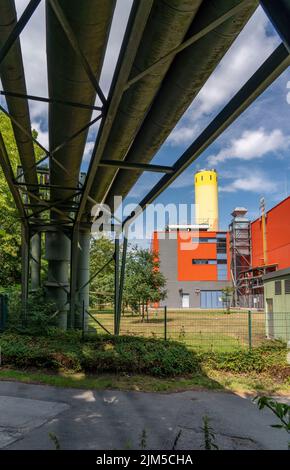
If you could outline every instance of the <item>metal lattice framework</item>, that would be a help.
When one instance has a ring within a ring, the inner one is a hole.
[[[14,0],[4,0],[0,6],[0,17],[11,20],[0,24],[0,71],[3,87],[0,94],[6,97],[7,109],[0,105],[0,111],[11,119],[22,167],[16,176],[13,172],[3,138],[0,131],[0,162],[21,219],[23,236],[22,253],[23,268],[22,295],[25,306],[29,289],[29,265],[31,272],[31,285],[36,288],[40,283],[41,233],[46,232],[46,256],[49,261],[46,286],[48,292],[59,308],[60,326],[79,326],[79,305],[83,306],[88,315],[88,286],[91,279],[88,270],[91,209],[95,203],[105,203],[112,207],[113,195],[125,196],[143,171],[162,173],[162,177],[138,205],[142,210],[157,197],[281,74],[290,65],[289,0],[270,1],[264,0],[260,2],[282,39],[278,47],[172,166],[149,164],[153,157],[259,4],[256,0],[238,0],[210,2],[206,0],[172,0],[172,5],[163,5],[157,0],[134,0],[108,97],[98,84],[116,0],[95,0],[79,2],[62,0],[46,0],[46,4],[49,98],[27,94],[19,37],[42,0],[31,0],[17,21]],[[28,104],[29,99],[49,104],[49,126],[50,148],[46,148],[32,136]],[[120,270],[119,249],[120,235],[118,231],[115,254],[115,334],[119,330],[127,246],[125,236]],[[79,175],[88,130],[99,121],[100,124],[87,174]],[[132,213],[118,227],[125,232],[138,213]],[[43,156],[36,162],[33,143],[42,150]],[[91,25],[90,19],[97,11],[98,23]],[[18,73],[15,88],[11,88],[14,73]],[[96,105],[96,95],[101,105]],[[92,112],[99,113],[92,119]],[[69,265],[70,274],[65,272]]]

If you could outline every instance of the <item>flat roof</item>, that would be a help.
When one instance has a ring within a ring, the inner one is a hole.
[[[282,277],[286,275],[290,275],[290,267],[288,268],[287,268],[275,271],[271,273],[269,273],[263,276],[263,280],[267,280],[274,279],[280,277]]]

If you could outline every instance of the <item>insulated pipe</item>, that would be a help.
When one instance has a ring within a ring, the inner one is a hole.
[[[20,41],[19,37],[8,53],[0,67],[0,75],[4,91],[16,92],[22,94],[27,94],[24,71]],[[12,122],[12,125],[18,151],[24,174],[25,182],[29,184],[37,184],[37,174],[35,168],[31,168],[35,163],[35,156],[33,144],[30,138]],[[17,22],[17,15],[14,0],[1,0],[0,5],[0,48],[2,47]],[[16,119],[27,132],[31,135],[31,124],[28,104],[27,100],[20,99],[10,96],[6,96],[6,101],[8,110],[12,117]]]
[[[30,241],[31,251],[30,271],[31,283],[31,287],[32,291],[35,291],[40,288],[41,282],[40,276],[41,268],[41,233],[37,233],[32,236]]]
[[[48,0],[46,6],[47,52],[48,78],[49,97],[65,101],[78,102],[89,105],[93,105],[96,98],[96,92],[84,69],[80,60],[69,41]],[[58,3],[71,28],[81,50],[89,64],[97,81],[100,76],[102,66],[115,5],[115,0],[60,0]],[[66,291],[69,287],[69,278],[70,240],[60,231],[47,233],[47,247],[46,256],[48,260],[48,278],[47,287],[50,298],[55,302],[59,310],[59,323],[62,328],[67,328],[67,319],[68,301]],[[50,165],[50,181],[52,185],[76,188],[78,184],[80,167],[84,151],[88,131],[85,131],[53,155],[68,171],[62,170],[51,158]],[[54,103],[49,105],[49,143],[51,151],[61,144],[82,128],[91,120],[92,110],[82,108],[73,113],[70,107]],[[54,188],[51,192],[51,200],[56,200],[73,196],[73,192],[61,190],[61,188]],[[55,205],[61,210],[62,205],[59,203]],[[57,220],[62,219],[62,215],[58,215]],[[51,214],[51,220],[56,216]]]
[[[194,18],[202,0],[155,0],[152,7],[130,74],[129,80],[145,70],[173,49],[181,44]],[[123,160],[135,136],[139,129],[167,71],[173,59],[173,55],[167,61],[160,64],[155,70],[148,74],[124,93],[110,133],[110,137],[102,155],[102,160]],[[116,170],[102,167],[98,169],[91,191],[92,196],[96,201],[101,201]]]
[[[78,305],[77,314],[80,315],[81,320],[84,313],[84,322],[83,327],[86,332],[88,328],[88,315],[86,312],[89,308],[89,290],[90,268],[89,270],[90,262],[90,228],[81,228],[79,236],[78,259],[78,277],[77,281],[78,299]],[[76,323],[81,324],[78,320]]]
[[[257,1],[253,0],[246,4],[244,8],[236,15],[193,44],[177,55],[170,68],[152,105],[148,114],[126,157],[126,162],[137,162],[148,163],[152,159],[209,77],[257,7]],[[229,10],[239,4],[241,0],[204,0],[187,34],[187,39]],[[134,171],[120,170],[105,201],[113,209],[113,199],[115,195],[126,196],[142,172]]]
[[[80,60],[69,41],[49,2],[46,1],[46,10],[48,85],[50,98],[81,103],[93,106],[96,96],[96,92],[86,73]],[[58,3],[72,30],[80,48],[90,65],[95,77],[99,80],[115,5],[115,0],[60,0]],[[78,109],[74,114],[69,106],[54,103],[49,105],[49,142],[51,151],[61,144],[88,123],[91,119],[92,113],[91,109]],[[50,179],[52,184],[70,187],[76,187],[78,182],[80,168],[88,132],[87,130],[74,139],[67,145],[55,153],[54,157],[67,169],[68,173],[64,171],[52,160],[50,164]],[[52,199],[69,196],[69,192],[54,188],[52,192]]]
[[[48,277],[45,285],[48,298],[55,306],[58,312],[57,319],[59,328],[67,329],[67,313],[69,308],[68,297],[69,282],[68,277],[68,272],[70,256],[70,240],[64,233],[53,231],[51,232],[47,232],[46,237],[46,246],[45,248],[46,258],[49,262],[48,269]]]

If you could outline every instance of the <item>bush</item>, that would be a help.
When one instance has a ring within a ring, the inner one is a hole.
[[[162,377],[187,375],[201,372],[200,361],[195,353],[186,349],[184,345],[175,342],[135,337],[116,337],[105,335],[89,338],[83,342],[77,333],[58,333],[56,329],[53,335],[51,330],[50,335],[43,337],[37,337],[6,332],[0,336],[0,344],[2,351],[2,364],[21,368],[32,367],[43,367],[54,370],[65,369],[95,373],[103,372],[112,373],[144,374]]]
[[[239,373],[258,372],[263,372],[269,370],[275,366],[286,367],[286,355],[287,349],[284,343],[277,341],[267,341],[259,347],[249,350],[242,350],[224,353],[211,353],[203,355],[203,362],[212,369]]]
[[[56,324],[56,315],[54,315],[57,309],[55,305],[46,298],[45,292],[41,289],[29,294],[26,310],[26,322],[24,318],[21,300],[21,295],[19,291],[15,290],[9,293],[8,324],[7,326],[9,330],[19,332],[35,335],[43,334],[47,334],[49,328]]]

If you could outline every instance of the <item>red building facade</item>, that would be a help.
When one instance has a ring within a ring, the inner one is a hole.
[[[251,223],[252,267],[260,266],[264,264],[273,265],[277,265],[277,269],[282,269],[290,267],[290,197],[288,197],[282,201],[266,213],[266,254],[267,258],[265,264],[263,245],[263,235],[262,222],[261,218],[257,219]]]

